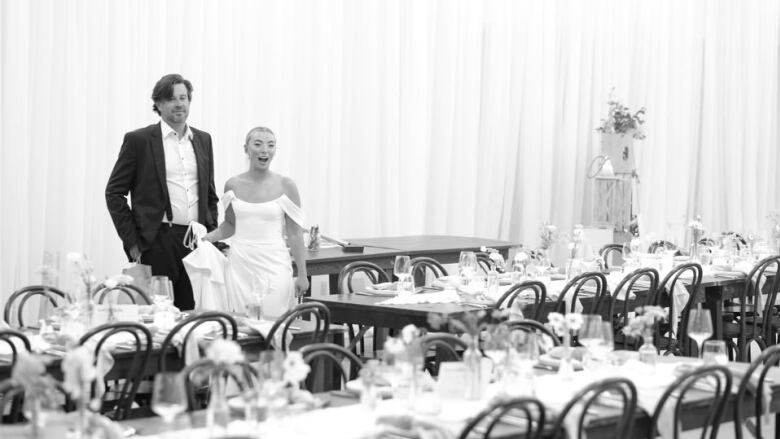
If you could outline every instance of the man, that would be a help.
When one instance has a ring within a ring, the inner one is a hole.
[[[152,266],[152,275],[165,275],[172,281],[174,289],[174,305],[183,310],[194,309],[194,302],[191,284],[181,260],[190,252],[182,243],[188,224],[195,220],[211,230],[217,226],[217,196],[214,183],[213,154],[210,134],[186,125],[193,88],[190,82],[177,73],[161,77],[152,92],[153,109],[161,118],[160,122],[126,134],[116,162],[105,189],[107,206],[128,258]],[[127,201],[128,192],[131,196],[131,207]]]

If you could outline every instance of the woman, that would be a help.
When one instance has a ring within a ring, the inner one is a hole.
[[[248,303],[253,302],[252,295],[259,279],[267,279],[270,291],[263,301],[263,314],[270,318],[278,317],[293,306],[293,287],[296,295],[301,295],[309,288],[303,241],[303,213],[300,207],[300,199],[297,188],[292,179],[270,171],[270,165],[276,153],[275,135],[269,128],[255,127],[247,134],[244,149],[249,159],[249,171],[230,178],[226,183],[222,202],[225,209],[225,221],[216,229],[204,237],[213,243],[233,236],[228,256],[228,266],[226,280],[229,304],[233,311],[244,311]],[[297,268],[297,277],[293,285],[290,252]]]

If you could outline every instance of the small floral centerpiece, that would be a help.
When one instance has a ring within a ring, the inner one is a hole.
[[[567,277],[571,276],[573,267],[574,261],[578,256],[581,248],[584,235],[584,227],[580,224],[575,224],[571,234],[571,240],[567,246],[569,253],[569,258],[566,271]]]
[[[92,264],[84,254],[73,252],[68,253],[66,258],[69,264],[71,264],[83,285],[83,291],[78,292],[78,295],[73,302],[81,302],[85,299],[81,294],[86,294],[86,299],[89,300],[92,289],[96,282],[96,278],[94,275],[94,269]]]
[[[555,334],[563,338],[562,347],[563,349],[558,370],[560,376],[565,379],[571,379],[574,369],[572,362],[571,343],[571,338],[573,334],[579,331],[583,323],[583,316],[579,313],[568,313],[564,315],[556,312],[548,313],[548,321]]]
[[[226,385],[227,376],[232,368],[246,360],[240,347],[235,341],[217,338],[206,348],[206,358],[212,365],[209,378],[210,382],[210,394],[206,417],[206,423],[209,429],[217,428],[226,430],[230,419],[230,411],[227,404]]]
[[[384,349],[385,359],[396,363],[407,364],[415,368],[422,366],[423,356],[420,337],[422,336],[422,331],[414,325],[408,324],[402,330],[400,336],[387,338],[384,345]]]
[[[656,325],[660,322],[666,321],[668,314],[664,308],[657,306],[645,306],[636,309],[636,314],[622,330],[625,335],[629,337],[643,337],[643,344],[639,349],[640,361],[650,364],[655,364],[658,355],[658,351],[653,343],[653,331]]]
[[[644,117],[647,109],[644,107],[633,113],[610,93],[611,96],[607,103],[609,107],[607,118],[601,120],[601,125],[595,129],[601,133],[618,134],[624,134],[631,133],[635,139],[644,139],[645,135],[640,127],[645,123]]]
[[[94,352],[86,346],[78,346],[67,351],[62,361],[61,366],[63,377],[62,387],[77,404],[79,416],[79,422],[77,427],[81,433],[85,433],[88,431],[89,419],[88,408],[95,411],[100,409],[102,394],[98,391],[93,399],[91,390],[92,384],[98,377],[98,372],[95,362]],[[82,434],[79,437],[86,437]]]
[[[40,356],[23,351],[19,351],[16,362],[13,368],[11,377],[13,381],[21,385],[24,390],[25,400],[25,411],[28,415],[33,437],[38,437],[41,430],[45,425],[45,419],[42,409],[56,407],[56,381],[46,373],[46,363]]]
[[[491,262],[491,268],[493,268],[500,273],[505,272],[506,266],[505,260],[499,251],[493,248],[482,246],[480,249],[480,251],[487,254]]]
[[[558,238],[558,231],[556,226],[547,222],[544,222],[540,230],[540,250],[545,251],[549,250],[555,243]]]

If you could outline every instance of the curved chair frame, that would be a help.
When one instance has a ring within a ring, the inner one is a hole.
[[[664,292],[668,292],[670,299],[674,292],[674,287],[683,273],[690,272],[692,276],[689,288],[689,299],[686,305],[680,313],[679,328],[673,328],[669,326],[670,330],[666,337],[667,343],[667,353],[678,355],[686,354],[690,355],[692,350],[690,346],[691,342],[687,336],[687,327],[690,310],[693,306],[696,293],[700,289],[703,273],[701,265],[694,263],[686,263],[674,268],[659,282],[658,287],[655,292],[655,297],[648,296],[647,304],[663,306],[663,300]],[[673,316],[677,311],[674,305],[674,300],[669,300],[669,316]],[[661,333],[657,338],[663,338]]]
[[[679,252],[678,247],[670,241],[662,240],[656,240],[649,245],[648,249],[648,253],[654,254],[660,249],[670,250],[668,251],[674,250],[675,252]]]
[[[765,403],[770,401],[764,401],[764,386],[767,381],[766,376],[771,367],[777,366],[780,362],[780,345],[776,345],[766,348],[750,365],[744,374],[739,384],[736,396],[735,401],[745,401],[745,403],[733,404],[735,424],[735,438],[742,439],[743,435],[742,423],[748,417],[745,413],[745,406],[752,402],[754,406],[753,411],[754,420],[752,426],[755,430],[752,437],[759,438],[763,438],[762,431],[762,415],[767,415]],[[753,379],[755,374],[757,374],[757,379]]]
[[[237,324],[234,318],[230,315],[226,313],[217,311],[208,311],[197,314],[194,314],[176,324],[167,335],[161,344],[158,362],[158,371],[163,372],[167,371],[167,357],[166,352],[173,347],[174,336],[187,328],[182,343],[180,352],[184,353],[193,333],[199,326],[208,322],[218,322],[222,331],[222,337],[226,339],[236,340],[238,335]]]
[[[42,285],[32,285],[20,289],[14,292],[8,299],[4,308],[4,319],[8,324],[12,324],[10,319],[13,305],[17,300],[19,301],[17,309],[17,319],[19,327],[24,327],[23,316],[23,309],[28,300],[36,296],[42,296],[49,301],[53,307],[57,307],[64,302],[70,303],[70,297],[62,291],[54,287]]]
[[[562,314],[575,311],[576,300],[583,287],[590,283],[595,284],[596,292],[588,314],[596,314],[599,309],[604,298],[607,294],[607,281],[604,274],[596,272],[585,272],[571,279],[564,287],[559,295],[556,307],[556,311]],[[566,305],[565,298],[569,293],[572,289],[572,298],[570,310],[566,310]]]
[[[363,364],[360,358],[351,351],[341,346],[331,343],[315,343],[302,347],[300,351],[305,362],[311,366],[311,371],[304,384],[308,390],[313,391],[313,384],[315,376],[313,364],[317,359],[330,360],[342,378],[342,388],[348,380],[355,379]],[[349,368],[345,367],[344,362],[345,358],[349,363]]]
[[[353,293],[352,280],[355,274],[361,273],[365,275],[372,284],[391,281],[385,270],[375,263],[367,261],[355,261],[343,267],[338,276],[338,286],[340,294],[347,293]],[[344,291],[344,286],[346,282],[346,291]]]
[[[181,378],[184,384],[188,402],[188,406],[187,411],[191,411],[201,409],[206,407],[209,400],[211,382],[207,386],[202,386],[193,378],[197,373],[199,378],[207,378],[209,381],[215,378],[214,372],[218,371],[219,373],[216,379],[225,379],[234,381],[241,393],[254,387],[254,382],[251,380],[256,380],[257,376],[254,370],[248,363],[244,362],[231,365],[226,367],[223,365],[218,365],[208,358],[203,358],[186,366],[180,373]]]
[[[599,255],[602,259],[604,263],[604,269],[610,269],[609,263],[609,259],[612,253],[616,253],[622,257],[622,244],[605,244],[599,251]]]
[[[115,285],[117,286],[111,288],[107,287],[103,284],[100,284],[94,291],[92,294],[93,299],[96,299],[96,303],[102,304],[108,294],[114,291],[129,297],[133,304],[138,304],[137,298],[141,299],[143,305],[151,305],[154,303],[151,299],[143,290],[136,286],[131,284]]]
[[[550,328],[547,327],[538,321],[527,319],[523,320],[509,321],[502,323],[508,327],[510,331],[519,330],[531,333],[538,333],[542,335],[547,336],[552,340],[554,346],[561,346],[561,339],[555,335]]]
[[[674,409],[673,426],[679,426],[683,409],[683,402],[685,394],[692,389],[696,389],[696,384],[702,380],[706,380],[708,388],[714,385],[713,397],[708,405],[709,409],[706,422],[702,427],[701,439],[705,438],[708,429],[711,429],[709,438],[716,439],[721,419],[732,388],[732,376],[728,368],[718,365],[700,367],[682,375],[672,383],[662,395],[653,413],[648,437],[657,437],[657,423],[664,406],[670,399],[674,400]],[[673,439],[678,439],[680,435],[679,428],[675,427]]]
[[[634,290],[635,284],[643,278],[647,278],[650,283],[644,303],[648,306],[656,296],[655,292],[658,286],[659,280],[659,275],[658,271],[652,268],[640,268],[626,275],[616,287],[609,299],[608,315],[610,320],[614,325],[614,330],[616,334],[627,324],[629,312],[634,310],[629,308],[630,300],[630,293]],[[628,350],[628,346],[629,337],[623,337],[623,348]],[[618,302],[622,303],[622,310],[616,313],[615,307]],[[621,291],[625,291],[625,300],[619,300],[618,296]]]
[[[128,368],[122,368],[125,372],[122,377],[125,381],[112,391],[118,395],[117,400],[112,402],[108,407],[104,406],[102,412],[110,411],[114,412],[113,420],[121,420],[127,418],[139,386],[144,376],[151,354],[153,341],[151,332],[145,325],[134,322],[118,322],[105,324],[91,329],[81,337],[79,344],[83,345],[94,337],[99,337],[94,349],[96,362],[99,353],[108,339],[116,334],[127,333],[132,335],[135,348],[132,362]],[[103,379],[102,376],[96,379]]]
[[[277,332],[281,331],[281,351],[286,352],[289,345],[288,340],[289,329],[292,324],[297,318],[308,315],[313,316],[315,324],[312,339],[312,343],[321,343],[325,342],[329,331],[330,323],[330,312],[326,305],[316,302],[305,302],[294,307],[277,319],[269,331],[266,338],[266,349],[279,349],[280,347],[275,345],[275,340]]]
[[[415,278],[420,275],[424,280],[426,273],[430,271],[435,278],[443,277],[449,274],[442,264],[433,258],[421,256],[422,257],[416,257],[410,260],[412,277]]]
[[[458,353],[458,349],[465,351],[469,345],[465,341],[455,334],[439,332],[440,333],[429,333],[421,337],[421,350],[426,358],[430,350],[435,349],[435,354],[430,370],[432,376],[437,376],[441,362],[446,361],[458,361],[462,359],[462,354]]]
[[[561,437],[564,431],[564,422],[566,417],[575,405],[581,405],[581,410],[577,424],[579,432],[577,439],[583,439],[586,416],[593,405],[597,404],[600,396],[607,393],[613,398],[618,395],[623,406],[623,411],[613,437],[620,438],[631,437],[637,404],[637,389],[630,380],[623,378],[609,378],[591,384],[575,394],[559,413],[552,430],[553,438]]]
[[[490,258],[488,254],[483,252],[475,252],[478,267],[482,270],[485,275],[490,271],[491,266],[494,265]]]
[[[543,306],[546,303],[547,295],[546,287],[544,283],[537,281],[525,281],[511,286],[501,297],[496,303],[495,308],[497,309],[510,308],[516,299],[518,294],[529,289],[533,291],[535,296],[534,303],[534,309],[530,317],[534,320],[539,320]]]
[[[519,397],[499,402],[492,405],[475,416],[466,426],[459,435],[459,439],[466,439],[476,432],[477,427],[483,424],[487,425],[484,430],[483,439],[489,439],[492,432],[496,425],[499,424],[504,416],[512,413],[512,417],[526,420],[526,428],[524,432],[513,433],[512,437],[521,437],[529,439],[539,439],[543,433],[546,419],[545,405],[536,398]]]
[[[27,352],[31,352],[31,348],[30,341],[24,333],[13,329],[0,329],[0,342],[9,345],[11,352],[11,366],[14,366],[19,353],[17,344],[14,341],[14,339],[20,341]]]

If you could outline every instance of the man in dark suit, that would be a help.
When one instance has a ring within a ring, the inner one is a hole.
[[[182,243],[188,224],[195,220],[211,230],[217,226],[217,196],[215,191],[212,143],[209,134],[186,125],[193,88],[190,82],[177,74],[170,74],[161,78],[154,87],[152,95],[153,109],[161,118],[161,122],[125,134],[119,155],[105,189],[107,206],[128,258],[152,266],[152,275],[165,275],[172,281],[174,288],[174,305],[185,311],[194,308],[192,288],[181,259],[190,252]],[[131,206],[128,206],[127,194],[131,195]]]

